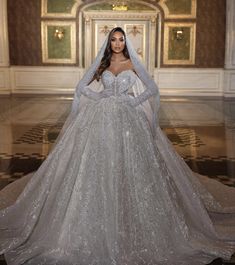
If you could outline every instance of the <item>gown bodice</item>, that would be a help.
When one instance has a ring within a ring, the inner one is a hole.
[[[121,72],[117,75],[114,75],[111,71],[107,70],[104,71],[102,75],[102,82],[104,86],[104,89],[110,89],[114,90],[114,95],[116,95],[127,94],[128,92],[129,91],[136,81],[137,76],[134,72],[133,70],[129,69],[130,70],[125,70]]]

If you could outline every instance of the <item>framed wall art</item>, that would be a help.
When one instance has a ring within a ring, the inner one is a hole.
[[[80,1],[74,0],[41,0],[41,16],[49,18],[50,17],[57,17],[57,18],[61,17],[74,18],[76,17],[76,13],[77,7]]]
[[[65,21],[42,21],[41,27],[42,35],[42,59],[43,63],[72,63],[70,64],[76,63],[76,43],[75,22]]]
[[[171,22],[166,22],[164,29],[164,45],[163,64],[184,65],[191,65],[195,64],[195,45],[196,39],[195,41],[196,24],[188,22],[183,23]]]

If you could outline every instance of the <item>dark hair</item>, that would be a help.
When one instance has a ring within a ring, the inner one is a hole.
[[[98,82],[100,78],[100,77],[105,70],[106,69],[110,66],[112,54],[111,43],[111,39],[114,33],[116,32],[120,32],[124,35],[125,41],[126,39],[126,35],[124,31],[121,27],[116,27],[112,29],[109,34],[107,44],[105,49],[103,59],[102,57],[100,65],[95,74],[93,80],[96,79]],[[129,59],[130,58],[129,53],[125,42],[125,46],[123,51],[123,55],[127,58]]]

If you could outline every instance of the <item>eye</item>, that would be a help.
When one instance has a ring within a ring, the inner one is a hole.
[[[111,40],[113,43],[116,39],[115,38],[111,38]]]
[[[123,42],[125,41],[124,38],[120,38],[120,41]]]

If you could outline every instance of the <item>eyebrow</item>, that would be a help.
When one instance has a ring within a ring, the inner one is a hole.
[[[111,39],[124,39],[124,36],[118,38],[113,36],[112,37]]]

